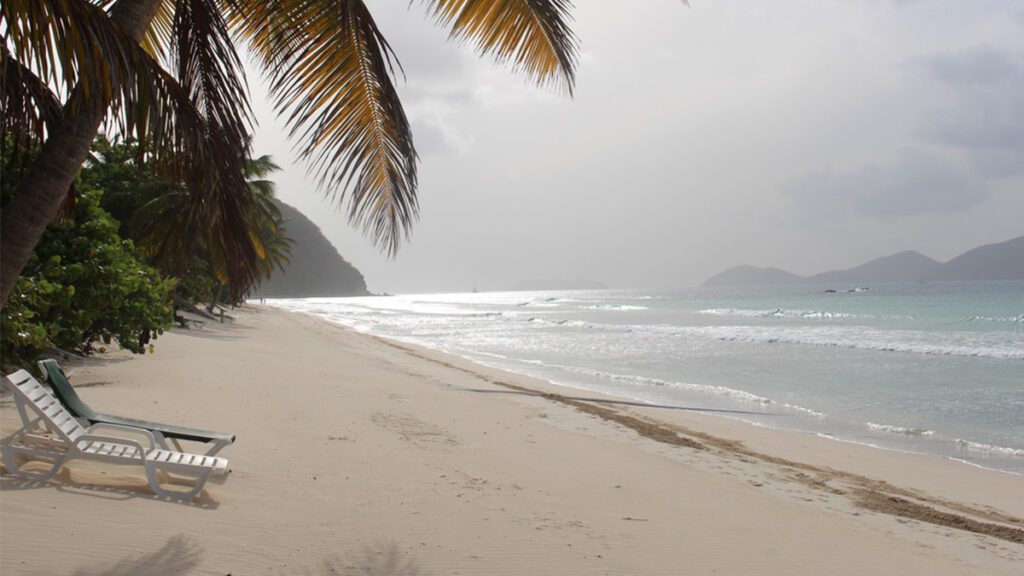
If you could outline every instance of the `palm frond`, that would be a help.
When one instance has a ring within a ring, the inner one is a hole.
[[[451,35],[454,39],[474,43],[482,54],[493,56],[498,62],[511,63],[515,70],[526,73],[542,85],[553,85],[572,94],[579,47],[578,40],[569,27],[571,4],[570,0],[425,0],[431,12],[440,23],[451,28]]]
[[[252,158],[247,161],[246,173],[248,177],[264,178],[271,173],[279,171],[281,167],[275,163],[270,155],[263,155],[256,158]]]
[[[239,152],[238,157],[244,164],[249,145],[250,110],[244,72],[216,0],[176,0],[171,30],[172,46],[172,58],[176,63],[177,80],[188,92],[190,99],[209,123],[221,127],[227,137]]]
[[[174,18],[174,6],[172,0],[162,0],[159,5],[152,21],[140,43],[144,50],[159,61],[167,57],[167,53],[171,43]]]
[[[119,134],[140,142],[140,151],[163,175],[187,184],[195,201],[187,206],[191,230],[208,235],[210,244],[224,252],[218,261],[223,262],[222,275],[241,291],[258,274],[261,246],[254,245],[244,217],[250,197],[244,175],[249,114],[241,67],[216,0],[175,0],[170,40],[188,43],[176,45],[171,60],[180,82],[134,39],[112,23],[102,6],[83,0],[4,0],[0,7],[0,27],[14,59],[32,68],[40,80],[66,96],[65,114],[108,106],[107,125]]]
[[[263,268],[264,278],[269,278],[276,266],[279,271],[283,272],[291,261],[292,253],[292,249],[295,243],[294,240],[287,236],[287,231],[285,227],[279,224],[274,230],[265,229],[263,239],[264,244],[267,248],[267,253],[266,257],[263,261]]]
[[[194,165],[188,174],[190,229],[205,231],[206,248],[214,258],[215,272],[232,290],[235,297],[258,276],[259,262],[265,250],[259,237],[253,234],[250,214],[253,203],[252,195],[245,178],[249,141],[248,129],[250,114],[242,67],[216,0],[175,0],[171,54],[179,82],[203,117],[207,128],[208,165],[196,170]]]
[[[0,152],[7,146],[12,146],[15,157],[20,157],[29,151],[31,144],[40,142],[44,139],[45,129],[63,116],[61,102],[45,83],[29,69],[13,58],[5,46],[0,45]]]
[[[291,127],[290,136],[298,140],[299,153],[321,186],[339,205],[346,206],[351,223],[361,228],[378,246],[393,255],[419,213],[416,196],[417,160],[410,127],[392,80],[397,60],[362,0],[273,0],[269,2],[238,0],[229,18],[239,34],[249,40],[268,77],[278,113],[285,117]]]
[[[66,99],[65,113],[73,115],[88,107],[111,106],[108,123],[125,135],[148,142],[154,154],[171,156],[202,152],[207,132],[203,118],[189,100],[187,92],[147,53],[133,39],[112,23],[102,9],[84,0],[49,2],[45,0],[5,0],[0,6],[0,28],[6,28],[6,39],[14,59],[33,69],[40,81],[54,88],[57,97]]]

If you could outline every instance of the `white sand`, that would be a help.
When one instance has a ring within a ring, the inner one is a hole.
[[[604,414],[592,415],[564,402],[520,393],[496,382],[554,391],[555,387],[412,346],[394,344],[308,317],[252,306],[234,323],[163,335],[153,356],[136,357],[114,352],[69,368],[82,397],[98,411],[237,433],[238,442],[223,451],[233,472],[223,485],[213,485],[191,506],[160,500],[147,490],[141,469],[72,462],[64,473],[46,483],[27,482],[5,474],[0,484],[0,574],[198,574],[494,575],[914,574],[1023,574],[1024,544],[856,507],[857,491],[871,488],[985,524],[1024,530],[1024,477],[990,471],[942,459],[894,453],[799,434],[765,430],[725,419],[675,411],[586,403]],[[601,416],[652,418],[695,431],[690,438],[710,448],[700,450],[658,442]],[[0,423],[5,438],[19,425],[9,397],[4,397]],[[701,437],[701,433],[742,441],[744,448]],[[564,394],[597,398],[592,394],[561,390]]]

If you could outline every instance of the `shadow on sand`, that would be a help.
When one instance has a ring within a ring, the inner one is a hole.
[[[76,479],[71,470],[65,466],[49,480],[41,481],[19,477],[9,473],[5,466],[0,465],[0,492],[12,490],[42,490],[51,489],[63,492],[115,501],[127,500],[137,498],[159,501],[177,505],[213,510],[219,507],[219,503],[210,496],[209,491],[204,489],[190,501],[185,501],[163,497],[156,494],[150,489],[148,483],[144,478],[132,476],[128,477],[106,476],[98,478],[94,481]],[[170,484],[186,485],[187,481],[176,478],[165,477],[161,481]]]
[[[351,554],[344,558],[327,560],[323,564],[319,570],[314,572],[306,571],[307,576],[329,575],[350,576],[423,576],[416,563],[403,552],[397,543],[389,541],[384,541],[371,545],[364,546],[358,553]]]
[[[118,561],[111,565],[101,565],[79,569],[73,572],[73,576],[131,576],[177,574],[187,574],[197,567],[202,557],[203,549],[192,539],[181,534],[170,538],[163,546],[156,551],[140,555],[132,555]]]

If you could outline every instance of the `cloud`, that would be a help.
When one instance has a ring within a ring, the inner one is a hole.
[[[919,70],[923,70],[933,89],[943,90],[944,104],[926,118],[917,131],[919,137],[928,142],[964,153],[980,178],[1004,178],[1024,174],[1024,163],[1020,162],[1024,155],[1024,67],[1019,59],[986,45],[942,53],[918,59],[913,63]]]
[[[423,158],[453,154],[464,155],[472,148],[473,140],[471,136],[464,134],[446,120],[444,115],[440,111],[427,109],[422,112],[410,114],[417,152]]]
[[[1006,81],[1020,75],[1020,68],[1008,55],[987,45],[982,45],[956,51],[935,54],[916,59],[912,63],[924,70],[932,79],[951,86],[988,85]]]
[[[962,169],[940,156],[915,149],[907,149],[893,163],[886,165],[869,165],[858,169],[842,171],[828,170],[808,173],[787,187],[792,199],[816,214],[852,209],[861,214],[884,218],[907,217],[930,213],[956,212],[980,204],[988,197],[988,190],[976,182]]]
[[[961,102],[931,120],[932,124],[921,129],[919,133],[930,141],[946,146],[975,151],[1024,151],[1024,103],[1016,98],[1024,99],[1024,90],[1014,98],[1011,94],[982,97],[963,98]]]

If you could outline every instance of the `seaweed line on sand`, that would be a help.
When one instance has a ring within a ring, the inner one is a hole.
[[[789,480],[835,495],[848,497],[855,506],[867,510],[992,537],[1024,545],[1024,520],[993,509],[983,509],[891,485],[887,482],[856,474],[794,461],[758,452],[746,447],[742,442],[724,438],[629,413],[627,409],[619,407],[611,408],[591,402],[497,380],[471,369],[425,355],[410,347],[382,338],[375,338],[380,342],[423,360],[461,372],[490,384],[566,405],[635,431],[642,436],[661,443],[702,451],[713,449],[718,454],[739,459],[751,458],[783,468]],[[829,483],[841,483],[847,485],[846,491]],[[947,508],[950,512],[940,510],[935,507]]]

